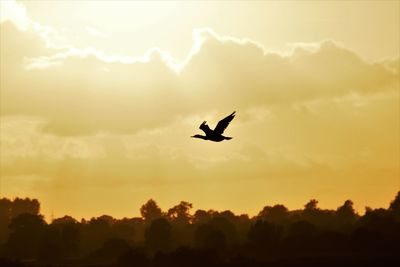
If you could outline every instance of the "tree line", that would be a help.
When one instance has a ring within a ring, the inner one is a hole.
[[[237,215],[230,211],[200,210],[191,213],[192,203],[183,201],[166,211],[162,210],[152,198],[140,207],[140,217],[117,219],[107,215],[79,221],[70,216],[53,219],[51,223],[46,222],[40,212],[39,200],[26,198],[0,199],[0,266],[138,266],[142,267],[159,266],[211,266],[252,266],[256,267],[271,266],[400,266],[400,191],[386,208],[372,209],[367,207],[364,215],[360,215],[355,212],[352,200],[347,200],[335,210],[318,208],[318,200],[312,199],[299,210],[289,210],[283,205],[266,206],[253,218],[245,214]]]

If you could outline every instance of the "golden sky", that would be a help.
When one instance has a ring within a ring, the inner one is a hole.
[[[365,206],[385,208],[400,188],[400,148],[399,59],[400,5],[398,1],[262,2],[153,2],[79,1],[1,1],[0,75],[0,168],[2,197],[35,197],[41,201],[43,213],[48,217],[53,212],[56,217],[68,214],[78,218],[109,214],[116,217],[138,216],[140,205],[153,197],[165,210],[183,200],[193,203],[195,209],[229,209],[237,213],[256,214],[263,206],[281,203],[292,209],[302,207],[310,198],[317,198],[322,208],[335,208],[351,198],[359,212],[363,212]],[[237,115],[225,133],[234,139],[219,144],[188,138],[200,131],[198,127],[204,119],[212,126],[236,109]]]

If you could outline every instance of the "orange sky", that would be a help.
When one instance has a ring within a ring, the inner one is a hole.
[[[69,214],[78,218],[108,214],[118,217],[139,215],[139,206],[153,197],[164,210],[183,200],[193,203],[195,209],[230,209],[235,212],[254,215],[266,205],[281,203],[293,209],[302,207],[310,198],[317,198],[322,208],[335,208],[349,198],[353,200],[358,211],[363,212],[365,206],[386,207],[400,187],[400,152],[399,57],[400,7],[398,1],[311,2],[185,2],[1,1],[0,75],[0,168],[2,197],[35,197],[41,201],[43,213],[48,217],[53,212],[56,217]],[[235,138],[219,144],[188,138],[199,132],[198,126],[205,119],[212,126],[235,109],[238,113],[225,134]]]

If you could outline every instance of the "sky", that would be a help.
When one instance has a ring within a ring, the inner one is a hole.
[[[183,200],[193,203],[195,209],[231,210],[236,213],[255,215],[266,205],[283,204],[292,209],[299,209],[312,198],[318,199],[320,208],[335,209],[347,199],[352,199],[358,212],[363,213],[366,206],[374,208],[386,207],[400,188],[400,140],[399,64],[400,6],[399,1],[279,1],[166,2],[92,1],[10,1],[0,1],[0,197],[38,197],[46,218],[70,215],[81,219],[108,214],[118,218],[138,216],[140,206],[153,197],[164,211]],[[224,133],[233,140],[216,143],[189,138],[200,131],[199,126],[205,119],[211,127],[234,110],[238,114]]]

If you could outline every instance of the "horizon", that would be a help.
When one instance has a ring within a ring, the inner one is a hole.
[[[347,199],[337,206],[338,207],[330,208],[322,207],[317,199],[309,199],[302,207],[291,209],[293,208],[288,207],[283,203],[267,204],[260,208],[259,211],[254,214],[239,212],[229,209],[218,210],[211,208],[203,209],[205,208],[196,208],[195,204],[187,201],[186,200],[182,200],[169,207],[165,208],[159,205],[156,199],[151,198],[144,202],[137,210],[137,214],[129,216],[117,217],[112,214],[105,213],[92,216],[88,217],[77,217],[70,214],[66,214],[57,216],[55,212],[51,212],[50,216],[46,216],[46,215],[42,213],[42,204],[39,199],[32,198],[26,197],[18,197],[10,198],[2,197],[0,200],[8,199],[13,202],[16,199],[33,201],[36,200],[40,203],[38,214],[43,216],[43,219],[48,223],[52,223],[53,220],[62,218],[66,216],[69,216],[80,222],[83,220],[88,221],[92,219],[98,218],[102,216],[109,216],[117,220],[139,218],[144,218],[140,213],[140,208],[145,204],[152,200],[156,202],[161,211],[166,216],[168,210],[173,207],[173,206],[183,202],[187,202],[193,205],[188,214],[193,216],[196,211],[202,210],[208,212],[212,211],[219,213],[227,211],[231,212],[236,216],[246,215],[251,219],[257,218],[265,207],[273,207],[277,205],[282,205],[288,209],[288,212],[304,211],[306,204],[313,200],[317,200],[317,204],[316,208],[321,211],[337,211],[339,207],[343,206],[345,202],[349,200],[352,201],[351,199]],[[363,212],[358,211],[355,207],[355,203],[351,203],[354,209],[355,214],[361,216],[365,215],[368,209],[376,210],[383,209],[389,209],[392,202],[395,199],[396,195],[394,195],[387,205],[382,207],[373,207],[365,206]],[[400,190],[397,194],[397,196],[400,192]]]

